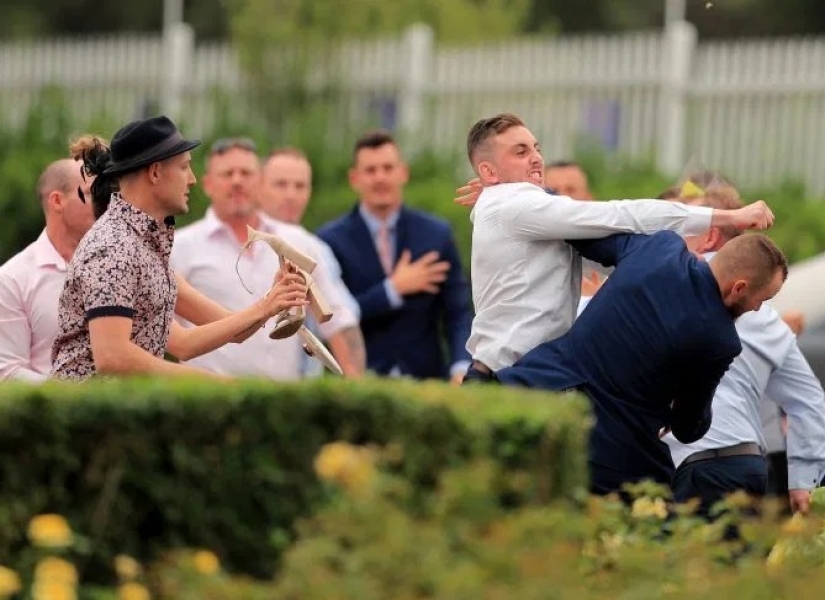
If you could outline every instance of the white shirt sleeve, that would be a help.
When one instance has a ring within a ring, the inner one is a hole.
[[[789,475],[788,480],[789,489],[812,489],[818,485],[825,471],[825,394],[819,381],[811,369],[798,346],[794,344],[782,365],[772,373],[765,394],[783,408],[788,418],[787,450]]]
[[[333,312],[333,317],[327,322],[318,324],[318,328],[323,337],[327,340],[341,330],[359,325],[359,319],[349,306],[348,297],[352,301],[351,296],[339,276],[334,275],[334,266],[326,259],[323,252],[319,251],[317,264],[311,275],[315,281],[321,293]]]
[[[532,185],[526,185],[514,191],[514,197],[501,205],[501,222],[512,234],[538,240],[595,239],[618,233],[637,233],[650,234],[664,230],[672,230],[682,235],[696,235],[709,230],[713,208],[697,207],[668,201],[654,200],[579,201],[563,196],[551,195]]]
[[[355,316],[356,320],[360,321],[360,307],[357,301],[352,295],[344,282],[342,278],[342,269],[334,253],[327,243],[317,237],[318,250],[320,261],[326,264],[328,268],[328,272],[333,284],[341,296],[344,303]]]

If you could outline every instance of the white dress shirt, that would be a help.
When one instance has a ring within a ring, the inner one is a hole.
[[[758,312],[747,312],[736,320],[736,327],[744,350],[733,362],[717,388],[712,405],[713,415],[710,429],[700,441],[689,445],[681,444],[670,434],[663,439],[670,447],[674,464],[678,467],[689,455],[702,450],[723,448],[746,442],[757,443],[764,451],[766,444],[761,423],[760,406],[764,396],[771,398],[788,414],[787,452],[788,456],[789,489],[811,489],[817,486],[825,472],[825,393],[797,345],[796,337],[777,312],[765,302]]]
[[[244,252],[238,264],[241,281],[235,268],[242,246],[230,228],[216,217],[210,208],[204,218],[179,230],[176,234],[171,260],[172,267],[192,285],[207,296],[231,310],[241,310],[261,297],[270,289],[279,266],[278,256],[266,243],[257,242]],[[301,378],[304,353],[298,335],[282,340],[271,340],[268,335],[275,322],[271,319],[265,327],[240,344],[228,344],[212,352],[188,361],[188,363],[214,372],[237,376],[252,376],[283,380],[296,380]],[[358,325],[358,319],[348,307],[340,287],[331,275],[313,236],[298,226],[276,221],[262,215],[259,230],[279,235],[290,244],[315,259],[318,267],[311,274],[334,313],[333,318],[317,327],[323,337],[328,338],[343,329]]]
[[[541,187],[529,183],[497,184],[483,190],[471,213],[473,227],[471,269],[473,297],[476,313],[467,347],[472,356],[493,370],[498,370],[513,364],[531,348],[566,333],[575,318],[581,291],[581,256],[563,240],[600,238],[616,233],[652,233],[662,230],[674,230],[683,235],[697,235],[710,227],[712,208],[693,207],[667,201],[649,200],[598,202],[583,202],[549,194]]]
[[[58,305],[65,281],[67,264],[54,247],[44,230],[35,241],[0,267],[0,380],[16,379],[35,382],[47,379],[51,370],[51,356],[52,346],[58,331]]]

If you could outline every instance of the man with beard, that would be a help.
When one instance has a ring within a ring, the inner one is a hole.
[[[178,298],[177,277],[168,264],[174,237],[174,217],[187,212],[189,190],[196,180],[191,168],[191,152],[200,142],[185,139],[170,118],[161,116],[131,122],[118,130],[109,147],[102,138],[88,134],[73,144],[72,154],[83,159],[83,174],[94,177],[90,192],[95,223],[81,239],[70,259],[58,309],[58,331],[52,349],[52,375],[58,378],[82,381],[94,376],[158,375],[163,376],[206,374],[198,369],[164,360],[167,352],[180,359],[199,355],[231,342],[286,309],[306,305],[307,286],[293,274],[279,274],[278,280],[259,302],[226,318],[184,332],[173,320]],[[86,193],[78,189],[78,198],[82,200]]]
[[[668,444],[676,468],[673,484],[674,499],[680,503],[695,497],[700,500],[698,514],[708,517],[713,505],[729,494],[741,490],[755,497],[765,496],[767,490],[768,466],[765,454],[770,450],[761,417],[765,407],[773,408],[779,421],[778,406],[783,409],[787,419],[787,455],[782,447],[783,486],[790,509],[807,513],[811,493],[825,473],[825,392],[800,350],[793,330],[767,302],[757,311],[747,313],[735,322],[743,349],[719,383],[713,402],[713,418],[708,432],[694,444],[683,444],[669,435],[662,439]],[[685,238],[688,248],[701,255],[712,265],[718,252],[738,237],[740,232],[726,228],[712,228],[706,234]],[[741,204],[738,192],[730,185],[715,185],[692,203],[715,208],[738,208]]]
[[[364,371],[364,354],[357,318],[347,306],[331,273],[320,257],[313,236],[299,227],[270,219],[259,208],[258,200],[261,192],[261,167],[255,143],[247,138],[224,138],[213,143],[208,156],[203,181],[203,188],[210,200],[210,207],[203,218],[178,231],[171,257],[172,267],[196,289],[233,311],[248,302],[248,288],[259,295],[270,287],[272,274],[279,269],[279,257],[265,244],[255,244],[243,249],[248,240],[248,227],[278,236],[318,263],[311,275],[334,314],[332,318],[318,326],[321,335],[330,345],[331,352],[347,377],[360,377]],[[263,377],[279,380],[298,380],[306,375],[303,369],[305,356],[300,337],[296,335],[282,339],[270,339],[268,330],[260,330],[242,345],[225,346],[190,362],[207,370],[227,375]]]
[[[474,207],[470,217],[473,224],[472,255],[472,288],[476,313],[467,347],[474,359],[466,377],[466,381],[489,381],[493,372],[512,365],[529,350],[566,332],[573,322],[581,293],[581,257],[566,240],[599,238],[618,233],[653,233],[663,230],[674,230],[684,235],[700,234],[712,226],[730,226],[738,229],[767,228],[773,223],[773,215],[765,203],[760,201],[734,211],[726,211],[653,200],[585,202],[546,193],[544,187],[543,160],[538,141],[518,116],[507,113],[480,120],[473,125],[467,136],[467,153],[483,191],[456,199],[458,203]]]
[[[590,399],[596,420],[588,448],[592,493],[603,494],[619,491],[623,484],[649,478],[669,486],[673,473],[673,463],[660,437],[669,432],[683,444],[695,442],[707,432],[711,422],[711,405],[717,385],[742,347],[733,321],[741,315],[758,309],[779,291],[787,275],[787,260],[771,240],[762,234],[742,235],[728,242],[709,263],[692,254],[681,237],[672,232],[661,232],[650,236],[621,234],[598,240],[570,242],[583,256],[617,268],[567,333],[530,351],[512,366],[495,373],[500,383],[555,390],[579,389]]]

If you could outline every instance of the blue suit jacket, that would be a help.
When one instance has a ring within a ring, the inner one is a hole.
[[[717,384],[742,348],[732,318],[724,305],[718,285],[707,264],[688,251],[682,239],[671,231],[651,235],[615,235],[604,239],[570,242],[585,257],[616,268],[566,335],[534,348],[513,366],[496,373],[502,383],[558,390],[579,387],[590,397],[597,421],[591,440],[591,463],[630,475],[649,476],[661,480],[668,479],[673,467],[666,447],[657,437],[662,426],[670,426],[676,438],[688,444],[701,438],[710,426],[712,401]]]
[[[404,304],[396,309],[391,308],[384,286],[385,275],[369,230],[356,205],[349,213],[321,227],[317,233],[332,249],[341,266],[343,280],[360,305],[361,313],[361,326],[366,343],[368,367],[379,374],[387,374],[396,365],[403,374],[419,378],[446,378],[453,363],[471,358],[465,348],[472,321],[471,296],[450,227],[446,222],[414,209],[402,206],[396,226],[396,256],[400,256],[403,250],[409,250],[413,261],[432,250],[439,251],[440,259],[450,261],[449,273],[438,294],[421,293],[404,297]],[[449,362],[445,359],[442,331],[448,342]]]

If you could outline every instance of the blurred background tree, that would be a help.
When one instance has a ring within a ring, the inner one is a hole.
[[[229,14],[230,32],[246,75],[253,111],[264,118],[262,125],[270,135],[283,139],[295,138],[296,116],[311,110],[316,114],[315,122],[326,122],[326,141],[332,143],[336,136],[336,123],[353,122],[353,116],[335,114],[333,109],[341,107],[338,76],[343,70],[342,61],[352,60],[344,54],[340,42],[347,39],[370,39],[396,35],[417,22],[431,26],[437,39],[442,42],[470,42],[502,38],[518,34],[532,0],[363,0],[355,0],[345,3],[328,0],[226,0],[225,5]],[[338,131],[339,137],[348,138],[348,131]]]
[[[365,15],[368,19],[358,22],[362,30],[372,31],[379,27],[398,27],[406,16],[422,19],[435,27],[437,31],[460,39],[465,35],[473,40],[472,23],[483,22],[493,37],[499,29],[499,16],[507,25],[514,16],[520,17],[515,30],[532,33],[570,33],[615,31],[657,28],[662,25],[665,0],[529,0],[510,2],[506,0],[471,0],[436,2],[429,0],[398,0],[394,2],[366,0],[313,0],[306,2],[295,0],[273,0],[259,3],[270,6],[272,15],[279,7],[287,7],[273,26],[290,28],[301,23],[282,16],[299,13],[320,23],[333,15],[333,27],[342,29]],[[3,0],[3,18],[0,22],[0,38],[66,34],[108,33],[122,31],[156,31],[161,27],[163,0],[147,0],[131,3],[103,2],[99,0]],[[687,0],[687,17],[698,26],[701,37],[776,36],[825,32],[825,8],[822,0],[715,0],[707,10],[707,0]],[[230,35],[230,17],[235,10],[253,2],[242,0],[187,0],[185,4],[185,19],[194,27],[198,40],[227,39]],[[448,28],[460,14],[468,17],[469,27]],[[527,4],[527,10],[522,14],[520,4]],[[512,11],[505,9],[508,4],[514,7]]]

